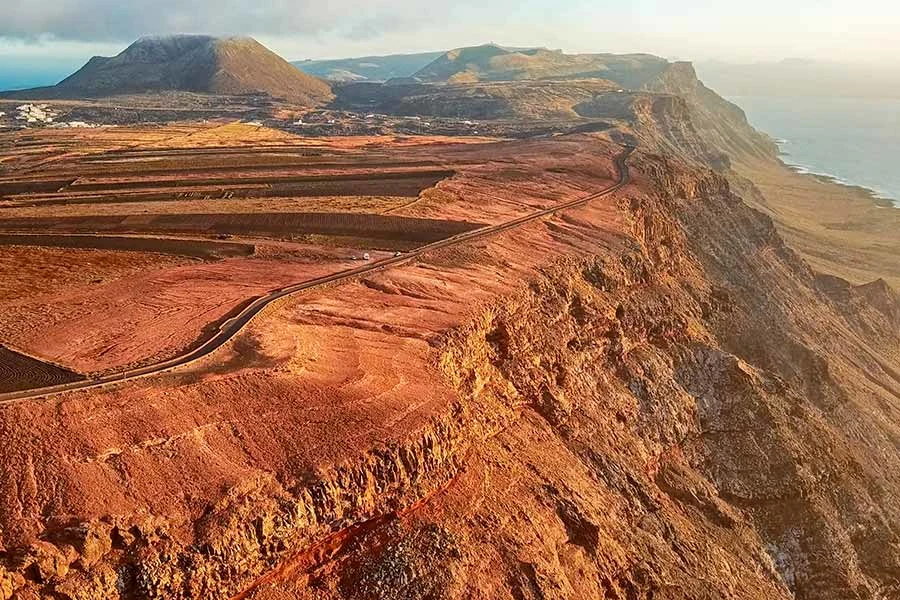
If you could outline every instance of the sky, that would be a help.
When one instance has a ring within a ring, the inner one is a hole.
[[[289,60],[439,50],[491,42],[512,46],[544,46],[572,52],[648,52],[669,58],[700,61],[755,62],[792,58],[889,65],[900,62],[900,7],[891,2],[871,0],[755,0],[751,2],[696,0],[618,0],[456,0],[449,2],[394,0],[6,0],[0,25],[0,72],[68,73],[94,55],[114,55],[141,35],[176,33],[205,33],[217,35],[252,35]]]

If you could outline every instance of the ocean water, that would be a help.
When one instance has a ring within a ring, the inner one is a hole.
[[[866,187],[874,191],[878,197],[892,200],[900,208],[900,99],[818,98],[800,98],[745,96],[728,98],[744,109],[751,123],[758,129],[767,133],[778,141],[786,163],[796,166],[801,171],[830,176],[844,183]]]

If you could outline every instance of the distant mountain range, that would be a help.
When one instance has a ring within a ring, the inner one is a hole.
[[[142,38],[113,58],[96,57],[55,86],[2,94],[17,99],[90,98],[170,91],[181,91],[222,95],[262,94],[304,106],[321,106],[367,113],[372,111],[399,116],[425,116],[469,120],[474,119],[527,121],[613,119],[659,124],[667,128],[657,139],[696,139],[696,132],[722,155],[733,152],[767,155],[773,151],[771,141],[752,130],[740,108],[726,101],[702,84],[690,63],[674,62],[647,54],[569,54],[545,48],[509,48],[488,44],[443,52],[358,58],[339,61],[305,61],[297,68],[252,39],[179,35]],[[708,161],[716,159],[698,147],[695,154]]]
[[[662,73],[669,63],[665,59],[645,54],[618,55],[612,54],[566,54],[561,51],[542,48],[507,48],[492,43],[442,52],[364,57],[338,60],[308,61],[296,61],[291,63],[307,73],[330,81],[343,83],[359,81],[380,82],[434,82],[467,83],[479,81],[506,81],[552,79],[606,79],[630,88],[636,88]]]
[[[395,79],[404,79],[412,77],[442,57],[447,55],[448,51],[437,51],[411,54],[400,54],[327,60],[305,60],[293,61],[292,64],[308,74],[333,82],[346,82],[359,81],[384,82]],[[526,52],[534,50],[533,48],[507,48],[489,44],[477,48],[499,48],[506,52]]]
[[[295,61],[291,63],[306,73],[324,79],[335,82],[364,81],[381,82],[397,78],[405,78],[411,76],[441,56],[445,52],[426,52],[426,53],[377,56],[330,60],[311,60]]]
[[[0,56],[0,90],[32,89],[28,96],[85,97],[174,89],[214,93],[262,92],[307,104],[317,104],[330,97],[329,86],[317,79],[339,84],[354,82],[463,82],[515,80],[597,78],[611,81],[633,90],[662,73],[669,61],[651,55],[573,54],[542,48],[510,48],[489,44],[447,51],[323,60],[305,60],[288,63],[252,39],[181,35],[143,38],[113,58],[95,57],[74,75],[62,80],[71,69],[69,61],[31,62]],[[775,62],[744,64],[708,61],[695,64],[701,80],[725,96],[870,97],[900,97],[900,69],[865,67],[807,60],[794,59]],[[313,77],[298,77],[288,64]],[[59,85],[34,89],[62,79]]]

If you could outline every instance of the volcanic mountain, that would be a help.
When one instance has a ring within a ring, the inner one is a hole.
[[[220,38],[198,35],[176,35],[174,36],[141,38],[115,57],[94,57],[78,71],[55,86],[17,92],[16,97],[74,98],[110,96],[163,91],[177,91],[229,95],[261,93],[306,105],[320,105],[332,97],[329,84],[302,72],[252,38]]]

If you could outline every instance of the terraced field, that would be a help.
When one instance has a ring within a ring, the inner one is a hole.
[[[19,258],[0,264],[0,275],[7,283],[6,295],[0,299],[0,342],[82,373],[95,374],[166,359],[193,346],[236,309],[273,290],[323,277],[483,227],[482,223],[436,215],[436,219],[389,213],[409,206],[473,159],[445,153],[445,144],[431,142],[418,147],[385,145],[385,139],[313,140],[237,124],[117,128],[85,131],[25,131],[0,137],[0,245]],[[67,374],[9,351],[0,354],[0,363],[10,382],[6,391],[62,382]],[[65,252],[83,253],[84,269],[74,261],[65,269]]]
[[[0,394],[22,390],[47,387],[78,381],[84,379],[81,375],[45,362],[37,360],[14,351],[0,345]]]
[[[481,224],[458,221],[398,217],[373,214],[315,212],[311,213],[216,214],[95,216],[48,218],[0,219],[0,231],[88,233],[122,233],[191,234],[246,236],[268,236],[285,237],[309,235],[364,237],[372,239],[405,240],[419,242],[431,242],[479,228]],[[39,236],[35,240],[46,239]]]
[[[105,198],[142,190],[159,190],[170,193],[176,193],[196,188],[210,189],[229,188],[246,197],[285,197],[386,195],[415,197],[423,190],[452,175],[452,171],[440,170],[406,171],[313,175],[291,175],[283,176],[273,173],[262,176],[243,173],[228,177],[178,177],[167,172],[153,178],[137,178],[109,180],[89,180],[85,182],[76,180],[18,181],[0,182],[0,197],[15,200],[27,199],[30,194],[40,193],[33,201],[69,201],[70,197],[91,193],[93,202],[101,201]],[[165,198],[165,193],[157,195]]]
[[[0,246],[32,246],[52,248],[70,248],[158,253],[206,259],[216,259],[254,255],[255,245],[242,243],[217,242],[205,240],[173,239],[146,237],[85,235],[10,234],[0,234]]]
[[[47,130],[0,134],[0,344],[94,379],[165,363],[209,342],[211,334],[234,326],[235,312],[313,283],[341,281],[396,264],[417,261],[421,250],[449,252],[459,243],[477,243],[484,232],[503,233],[505,227],[588,195],[599,178],[611,181],[618,169],[589,153],[579,154],[571,173],[547,173],[544,165],[552,148],[542,141],[511,147],[515,142],[402,137],[306,138],[269,129],[236,124],[200,124],[157,127],[125,127],[79,131]],[[34,381],[36,365],[6,352],[0,358],[13,380]]]

